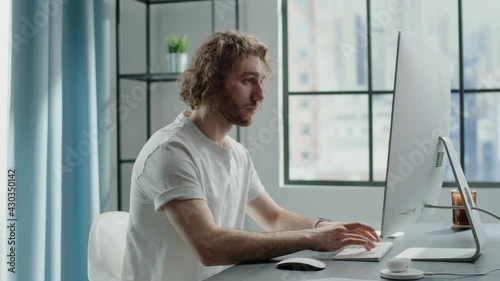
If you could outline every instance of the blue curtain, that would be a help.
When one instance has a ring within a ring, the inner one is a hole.
[[[109,206],[109,141],[112,134],[112,114],[108,114],[111,104],[109,86],[110,69],[109,58],[110,0],[12,0],[12,42],[11,95],[9,137],[9,167],[15,167],[17,180],[15,245],[16,255],[15,273],[7,272],[7,280],[34,281],[87,280],[87,243],[90,226],[95,217]]]

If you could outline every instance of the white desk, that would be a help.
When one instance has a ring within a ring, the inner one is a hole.
[[[449,224],[438,224],[426,223],[415,225],[407,231],[403,237],[394,239],[394,247],[381,262],[363,262],[343,261],[323,260],[327,265],[326,269],[319,271],[296,271],[280,270],[275,268],[276,259],[259,262],[238,264],[205,280],[209,281],[234,280],[240,281],[247,280],[263,281],[268,280],[301,280],[327,278],[329,277],[376,280],[386,280],[380,277],[380,270],[386,268],[385,264],[387,260],[393,258],[408,247],[428,246],[443,247],[473,247],[471,231],[452,232]],[[428,272],[477,273],[483,272],[500,267],[500,224],[485,224],[486,233],[488,240],[486,247],[481,251],[481,255],[474,263],[454,262],[432,262],[414,261],[412,267]],[[426,277],[420,280],[500,280],[500,271],[479,277],[466,277],[438,276]],[[293,254],[293,256],[307,256],[314,253],[310,251],[303,251]]]

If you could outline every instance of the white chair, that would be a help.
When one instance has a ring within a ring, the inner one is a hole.
[[[121,280],[121,276],[125,249],[126,235],[129,218],[129,212],[124,212],[114,211],[101,214],[93,221],[89,235],[88,248],[88,279],[91,281],[104,281]]]

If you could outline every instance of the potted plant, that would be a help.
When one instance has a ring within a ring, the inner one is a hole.
[[[186,35],[182,36],[171,34],[168,38],[167,42],[168,48],[167,61],[168,65],[167,67],[167,71],[173,73],[181,73],[187,69],[188,61],[187,46],[188,44]]]

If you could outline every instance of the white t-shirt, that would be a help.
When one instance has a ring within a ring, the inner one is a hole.
[[[227,268],[227,266],[218,266],[206,267],[200,262],[196,253],[178,234],[164,213],[158,210],[172,199],[201,199],[206,201],[213,215],[216,224],[223,227],[243,229],[247,202],[255,199],[265,191],[259,179],[247,150],[239,143],[229,137],[224,138],[228,148],[217,145],[203,134],[182,112],[174,122],[155,133],[142,149],[133,167],[130,198],[130,217],[123,270],[123,280],[145,281],[149,280],[153,281],[186,280],[192,281],[205,279]],[[186,210],[185,219],[189,220],[190,212]]]

